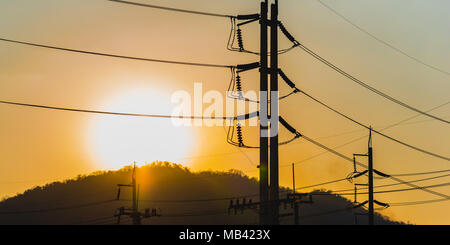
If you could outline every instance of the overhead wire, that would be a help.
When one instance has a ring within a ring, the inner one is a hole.
[[[390,206],[407,206],[416,205],[427,204],[440,202],[449,201],[450,199],[444,198],[443,199],[439,199],[427,200],[417,201],[403,202],[389,203]]]
[[[409,180],[406,182],[411,183],[415,183],[420,182],[437,179],[441,178],[448,177],[450,176],[450,174],[444,174],[446,175],[442,175],[433,177],[418,179],[413,180]],[[394,186],[401,185],[404,183],[395,183],[391,184],[377,185],[373,187],[374,189]],[[332,192],[343,192],[352,191],[355,189],[351,188],[353,189],[350,189],[336,190]],[[360,187],[359,190],[370,189],[367,187]]]
[[[415,115],[407,118],[393,124],[384,127],[379,130],[380,132],[399,125],[410,120],[420,116],[422,114],[417,114]],[[324,151],[320,153],[307,158],[300,161],[295,162],[294,164],[296,165],[311,160],[329,152],[330,151]],[[333,147],[333,149],[337,149],[355,142],[360,140],[366,138],[366,136],[362,136],[354,139],[345,143],[339,145],[335,147]],[[447,105],[450,104],[450,101],[432,108],[426,112],[432,111]],[[280,167],[287,167],[292,165],[288,164],[287,165],[283,165]],[[433,120],[435,119],[431,119],[429,120]]]
[[[450,182],[446,183],[442,183],[433,185],[423,186],[419,186],[407,188],[397,189],[389,190],[375,191],[372,193],[376,194],[387,193],[391,193],[396,192],[394,193],[401,192],[414,190],[423,189],[436,188],[441,187],[450,186]],[[330,193],[334,194],[343,195],[352,195],[356,194],[353,192],[349,192],[347,193],[345,192],[335,191],[331,190]],[[357,194],[369,194],[369,192],[358,192]],[[326,195],[322,193],[317,193],[319,194],[311,194],[314,195]],[[407,182],[410,183],[412,182]]]
[[[330,6],[326,4],[322,1],[321,0],[317,0],[317,3],[318,2],[327,9],[332,12],[357,29],[384,45],[409,58],[420,64],[421,64],[430,68],[446,75],[450,75],[450,72],[444,70],[435,66],[425,62],[409,54],[401,49],[396,47],[390,43],[378,37],[360,26],[356,24],[339,12]]]
[[[280,28],[288,39],[294,44],[294,47],[298,47],[321,62],[347,78],[367,89],[395,103],[408,109],[419,113],[426,116],[445,123],[450,124],[450,121],[430,114],[424,111],[420,110],[393,97],[369,85],[361,80],[356,78],[338,67],[313,51],[303,44],[297,41],[284,27],[280,21]]]
[[[208,16],[217,17],[231,18],[235,18],[236,16],[208,12],[192,10],[182,9],[178,8],[174,8],[156,5],[148,4],[141,3],[128,1],[118,0],[108,0],[108,1],[125,4],[151,8],[164,10],[178,12],[192,14]]]
[[[302,134],[302,138],[317,146],[326,150],[348,161],[353,164],[354,163],[353,159],[348,157],[343,154],[324,145]],[[394,176],[392,176],[388,177],[400,183],[402,183],[421,190],[429,193],[435,195],[446,198],[450,198],[450,196],[422,187],[421,187],[400,179]],[[355,160],[355,164],[367,169],[368,167],[364,164],[361,163]]]
[[[162,118],[185,119],[196,119],[211,120],[215,119],[222,120],[237,120],[248,119],[257,116],[259,112],[255,112],[239,116],[233,117],[216,117],[194,116],[184,116],[168,115],[148,114],[128,113],[105,111],[91,110],[83,109],[79,109],[63,107],[47,106],[45,105],[31,104],[0,100],[0,104],[5,104],[12,105],[28,107],[46,109],[66,111],[87,113],[102,114],[120,116],[146,117],[153,118]]]
[[[422,110],[418,109],[390,96],[383,92],[379,90],[356,78],[348,73],[344,71],[327,60],[323,58],[311,50],[303,44],[300,44],[296,46],[299,47],[307,53],[339,73],[344,76],[360,85],[369,90],[399,105],[408,109],[419,113],[426,116],[445,123],[450,124],[450,121],[430,114]]]
[[[380,131],[373,129],[372,130],[373,132],[390,140],[405,146],[412,149],[423,153],[428,155],[448,161],[450,161],[450,158],[439,154],[428,151],[399,140],[395,138],[385,134]],[[371,127],[364,124],[354,119],[335,109],[319,100],[302,90],[298,91],[314,101],[320,104],[328,109],[358,125],[367,129],[370,129]]]
[[[79,53],[93,55],[108,57],[125,59],[142,61],[151,62],[171,64],[179,65],[198,66],[203,67],[220,68],[224,68],[228,69],[234,67],[231,65],[226,65],[206,63],[187,62],[183,61],[178,61],[168,60],[149,58],[137,57],[105,53],[90,51],[76,49],[66,48],[34,43],[8,39],[0,37],[0,41],[18,44],[49,49]]]
[[[22,210],[1,210],[0,208],[0,214],[22,214],[37,213],[41,213],[57,211],[75,209],[87,207],[102,205],[107,203],[111,203],[116,201],[115,199],[112,199],[108,200],[93,202],[75,205],[69,206],[52,208],[42,209]]]

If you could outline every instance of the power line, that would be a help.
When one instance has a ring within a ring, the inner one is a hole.
[[[40,44],[34,43],[15,40],[3,38],[0,37],[0,41],[3,41],[12,43],[25,45],[50,49],[79,53],[93,55],[104,56],[108,57],[126,59],[142,61],[161,63],[172,64],[182,65],[195,66],[207,67],[218,68],[227,68],[229,69],[235,67],[230,65],[225,65],[205,63],[200,63],[180,61],[167,60],[148,58],[136,57],[120,55],[114,54],[104,53],[74,49],[60,47]]]
[[[90,223],[88,224],[92,223],[112,221],[115,220],[114,216],[110,216],[112,215],[108,216],[102,217],[86,220],[80,221],[81,222],[71,223],[67,225],[76,225]]]
[[[416,114],[416,115],[409,117],[398,122],[382,128],[383,129],[377,130],[380,131],[380,132],[399,125],[410,120],[420,116],[422,114]],[[328,153],[328,151],[325,151],[320,153],[294,163],[294,164],[298,164],[311,160],[320,156],[324,154]],[[362,136],[362,137],[357,138],[347,142],[339,145],[333,148],[334,149],[340,148],[360,140],[366,138],[366,136]],[[429,112],[450,104],[450,101],[432,108],[426,112]],[[283,167],[287,167],[291,165],[288,164],[287,165],[283,165]],[[431,120],[435,120],[433,119],[428,119]],[[413,123],[415,122],[410,122]]]
[[[348,23],[353,26],[360,31],[364,33],[379,42],[394,50],[403,55],[415,61],[432,69],[447,75],[450,75],[450,73],[446,71],[435,66],[429,64],[409,54],[404,51],[385,41],[359,26],[334,9],[320,0],[317,0],[320,4],[335,14],[340,17]]]
[[[303,219],[305,218],[320,217],[318,216],[328,215],[341,212],[348,210],[350,210],[354,208],[352,207],[347,207],[345,208],[332,210],[324,212],[316,213],[308,215],[301,216],[299,217]]]
[[[200,15],[218,17],[231,18],[235,18],[236,16],[222,14],[207,12],[190,10],[175,8],[161,6],[155,5],[146,4],[134,2],[117,0],[108,0],[108,1],[125,4],[138,6],[151,8],[164,10],[177,12],[193,14]]]
[[[408,183],[413,183],[425,181],[437,179],[446,177],[450,176],[450,174],[445,174],[447,175],[443,175],[432,177],[427,178],[412,180],[408,181]],[[374,186],[374,188],[378,188],[389,187],[394,186],[401,185],[404,183],[395,183],[391,184],[386,184],[382,185]],[[355,189],[345,189],[343,190],[338,190],[333,192],[341,192],[352,191]],[[368,189],[368,187],[362,187],[358,190]]]
[[[160,217],[166,218],[164,217],[172,218],[187,217],[204,216],[220,215],[224,215],[229,213],[227,211],[219,210],[218,210],[216,211],[201,212],[195,213],[185,213],[175,214],[163,215]]]
[[[402,202],[395,203],[391,203],[388,205],[393,206],[404,206],[417,205],[433,203],[441,202],[445,201],[449,201],[450,199],[444,198],[442,199],[426,200],[420,201]]]
[[[426,112],[418,109],[407,104],[386,94],[379,90],[369,85],[361,80],[356,78],[338,67],[332,63],[322,57],[304,45],[299,42],[283,27],[285,36],[294,44],[294,47],[298,47],[324,64],[328,66],[337,72],[358,84],[375,93],[389,100],[406,108],[414,111],[434,119],[441,121],[450,125],[450,121],[437,117]],[[280,21],[280,26],[283,26],[281,22]]]
[[[38,213],[43,213],[48,212],[65,210],[81,208],[87,207],[100,205],[113,202],[117,200],[114,199],[110,200],[100,201],[70,206],[53,208],[45,209],[25,210],[8,211],[4,211],[0,210],[0,214],[19,214]]]
[[[243,118],[248,119],[257,116],[259,113],[255,112],[241,116],[233,117],[215,117],[193,116],[183,116],[167,115],[147,114],[125,113],[118,112],[100,111],[95,110],[77,109],[64,107],[44,106],[46,105],[29,104],[16,102],[6,101],[0,101],[0,103],[5,104],[28,107],[37,108],[57,110],[86,113],[103,114],[121,116],[145,117],[154,118],[163,118],[186,119],[196,119],[211,120],[215,119],[220,120],[240,120]]]
[[[298,44],[300,45],[296,45],[299,47],[307,53],[339,73],[344,76],[360,85],[369,90],[399,105],[411,110],[419,113],[426,116],[445,123],[450,124],[450,121],[447,120],[430,114],[424,111],[420,110],[390,96],[371,86],[356,78],[348,73],[344,71],[327,60],[323,58],[302,44]]]
[[[341,178],[343,179],[339,179],[325,182],[307,186],[300,187],[296,188],[296,190],[305,189],[320,186],[326,185],[344,181],[349,179],[347,178]],[[408,183],[412,183],[430,180],[441,178],[445,177],[450,176],[450,174],[445,174],[447,175],[443,175],[432,177],[408,181]],[[420,175],[437,173],[450,171],[450,170],[443,170],[441,171],[428,172],[418,173],[408,174],[390,175],[393,176],[407,176]],[[393,184],[389,184],[374,186],[374,188],[388,187],[391,186],[400,185],[404,183],[395,183]],[[340,192],[351,191],[354,189],[344,189],[346,190],[341,190],[335,192]],[[367,187],[363,188],[359,188],[362,189],[367,189]]]
[[[317,146],[322,148],[346,160],[353,164],[353,159],[350,158],[316,141],[302,134],[302,138],[316,145]],[[420,189],[431,194],[450,199],[450,196],[422,187],[409,183],[398,178],[394,176],[390,176],[390,178],[400,183],[402,183],[406,185]],[[355,163],[360,166],[367,169],[367,166],[357,161]]]
[[[450,169],[444,169],[446,170],[440,170],[427,172],[411,173],[397,174],[393,174],[390,176],[408,176],[425,175],[439,173],[446,172],[450,172]]]
[[[444,160],[450,161],[450,158],[445,156],[428,151],[412,145],[404,142],[392,137],[385,134],[377,130],[373,129],[372,130],[373,132],[390,140],[415,150]],[[370,129],[370,127],[354,119],[335,109],[315,98],[309,94],[301,90],[298,91],[303,94],[309,98],[341,116],[367,129]]]
[[[399,189],[387,190],[380,191],[376,191],[372,192],[375,194],[378,193],[378,194],[382,193],[386,193],[401,192],[414,190],[423,189],[434,188],[448,186],[450,185],[450,182],[446,183],[444,183],[426,186],[420,187],[419,186],[415,187]],[[331,193],[341,195],[354,195],[354,193],[341,193],[338,191],[330,191]],[[358,192],[357,194],[368,194],[368,192],[362,193]],[[409,181],[408,183],[410,183]],[[319,195],[321,195],[320,193]]]
[[[325,185],[339,182],[347,180],[347,178],[341,178],[343,179],[339,179],[325,182],[317,184],[306,186],[295,188],[297,190],[310,188],[314,187],[321,186]]]
[[[235,196],[227,197],[214,198],[200,199],[184,199],[164,200],[151,200],[147,199],[139,200],[143,202],[160,203],[180,203],[199,202],[204,202],[221,201],[225,201],[235,199],[248,197],[252,197],[259,196],[259,194],[250,194],[248,195]]]

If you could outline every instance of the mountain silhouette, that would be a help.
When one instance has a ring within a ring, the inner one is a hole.
[[[191,225],[202,224],[206,225],[223,224],[258,224],[258,215],[257,210],[251,209],[243,210],[232,210],[228,213],[230,198],[246,196],[247,200],[258,201],[259,184],[256,179],[245,176],[241,171],[231,170],[227,172],[214,172],[210,171],[192,172],[187,168],[180,165],[167,162],[155,162],[136,169],[136,176],[139,187],[139,211],[155,208],[162,216],[143,219],[141,224],[148,225]],[[116,224],[117,219],[113,216],[119,207],[131,207],[132,194],[130,188],[121,188],[120,200],[116,200],[118,188],[116,184],[131,184],[132,167],[128,166],[116,171],[100,171],[61,182],[55,182],[33,188],[0,202],[0,224],[67,225]],[[349,209],[351,202],[340,196],[330,194],[323,190],[314,190],[313,204],[300,204],[300,224],[325,225],[354,225],[354,217],[353,212],[367,212],[362,207],[354,210]],[[392,225],[404,223],[390,220],[379,214],[375,214],[375,224]],[[281,205],[279,214],[292,213],[291,205]],[[293,216],[289,216],[280,218],[280,224],[293,224]],[[367,224],[367,216],[358,216],[358,224]],[[131,218],[122,216],[120,224],[131,224]],[[286,189],[280,189],[280,196],[284,195],[290,190]]]

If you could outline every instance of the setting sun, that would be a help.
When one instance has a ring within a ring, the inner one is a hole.
[[[192,140],[192,135],[188,128],[182,126],[178,127],[173,125],[171,119],[162,119],[112,116],[103,116],[95,117],[90,126],[88,136],[89,147],[91,148],[96,161],[99,162],[100,167],[107,169],[118,169],[135,161],[139,166],[147,162],[158,161],[176,161],[188,153]],[[166,97],[160,95],[156,92],[149,89],[135,89],[121,94],[107,103],[106,109],[112,111],[131,111],[137,113],[146,113],[166,115],[170,115],[172,110],[172,106]]]
[[[300,1],[266,0],[253,1],[157,0],[117,0],[87,1],[65,0],[16,1],[0,0],[0,205],[0,224],[53,225],[65,224],[240,225],[389,225],[393,224],[450,225],[450,37],[450,1],[330,0]]]

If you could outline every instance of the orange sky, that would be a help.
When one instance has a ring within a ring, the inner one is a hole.
[[[168,12],[118,4],[106,1],[70,0],[14,1],[0,0],[0,37],[66,47],[143,57],[234,65],[256,61],[258,57],[226,51],[226,43],[229,32],[229,20],[225,19]],[[165,113],[164,107],[170,104],[170,95],[177,90],[193,91],[194,82],[203,82],[203,91],[214,90],[225,92],[230,78],[228,70],[140,62],[62,52],[0,42],[0,99],[12,101],[97,110],[117,110],[146,113]],[[0,196],[11,196],[33,186],[102,169],[116,168],[96,144],[98,130],[107,125],[119,125],[114,118],[97,115],[42,110],[0,105]],[[405,57],[365,35],[314,1],[280,1],[280,18],[299,41],[348,72],[387,93],[418,108],[426,110],[449,101],[449,76],[436,72]],[[450,34],[448,30],[450,2],[444,1],[354,1],[346,0],[337,2],[325,1],[359,25],[413,55],[444,70],[450,70]],[[296,49],[280,57],[280,65],[288,76],[301,88],[334,107],[364,123],[380,128],[397,122],[416,114],[369,92],[339,75],[300,50]],[[218,170],[239,169],[252,176],[257,176],[258,150],[238,150],[227,144],[223,127],[188,127],[176,134],[170,130],[162,131],[145,126],[147,121],[139,121],[131,131],[138,139],[129,144],[136,147],[145,144],[169,144],[182,134],[186,142],[174,151],[162,156],[179,158],[177,162],[196,170]],[[280,103],[280,114],[301,132],[329,146],[336,146],[368,133],[298,94]],[[408,149],[374,135],[374,162],[377,169],[393,174],[448,169],[449,163]],[[450,130],[448,126],[421,116],[406,124],[387,130],[388,134],[417,146],[446,156],[450,156]],[[350,164],[329,153],[296,166],[296,185],[303,186],[345,177],[353,169]],[[450,224],[450,214],[441,211],[450,209],[450,202],[427,205],[389,208],[385,213],[399,220],[422,224]],[[188,1],[175,0],[171,1],[150,1],[154,4],[230,14],[244,14],[258,12],[259,1]],[[323,151],[301,139],[289,145],[280,147],[280,164],[289,166],[280,168],[280,184],[291,186],[291,163],[308,158]],[[439,198],[419,190],[392,194],[378,194],[375,199],[389,203]],[[244,40],[247,47],[258,50],[258,31],[256,23],[244,28]],[[366,139],[338,149],[347,155],[366,152]],[[149,96],[149,92],[159,96],[160,102],[146,105],[128,103],[130,97]],[[258,89],[258,72],[252,71],[244,75],[244,89]],[[245,142],[251,145],[258,144],[257,128],[245,128]],[[450,115],[450,105],[437,110],[432,114],[448,119]],[[325,187],[331,189],[348,189],[352,184],[342,182]],[[425,185],[447,182],[441,179],[419,183]],[[130,157],[106,146],[120,158]],[[450,194],[449,186],[434,190]],[[280,83],[281,95],[290,90]],[[376,184],[392,183],[390,180],[376,180]],[[125,125],[135,125],[127,119],[121,118]],[[290,44],[283,39],[279,45],[285,47]],[[282,131],[281,140],[290,136]],[[149,154],[148,161],[154,160],[155,155]],[[104,147],[105,137],[98,141]],[[130,159],[125,165],[137,159]]]

